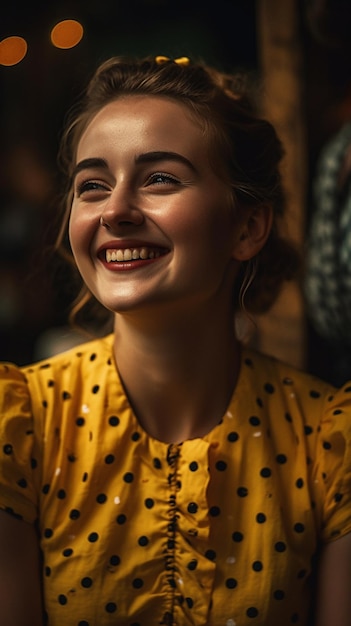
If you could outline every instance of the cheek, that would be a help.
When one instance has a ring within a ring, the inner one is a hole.
[[[69,239],[72,251],[75,257],[77,248],[79,248],[79,236],[81,232],[81,229],[80,229],[75,215],[73,211],[72,209],[69,221],[68,230]]]
[[[91,219],[88,215],[76,210],[73,205],[70,217],[68,230],[71,247],[74,255],[81,253],[87,252],[95,230],[95,221]]]

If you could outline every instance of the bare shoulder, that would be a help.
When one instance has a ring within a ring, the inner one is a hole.
[[[7,513],[0,510],[0,592],[1,622],[2,626],[39,626],[43,625],[41,594],[40,556],[38,536],[34,526],[22,521]]]
[[[321,555],[319,569],[319,580],[317,600],[317,617],[316,626],[350,626],[351,622],[351,596],[350,592],[351,584],[351,533],[348,534],[324,546]]]

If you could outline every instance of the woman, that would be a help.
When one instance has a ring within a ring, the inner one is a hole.
[[[295,264],[294,252],[278,235],[277,223],[282,213],[282,194],[278,168],[283,151],[271,125],[258,117],[245,94],[243,83],[185,59],[158,58],[138,62],[115,58],[104,63],[92,78],[82,108],[68,127],[63,143],[70,184],[61,242],[68,226],[73,257],[86,286],[81,302],[91,293],[114,317],[114,333],[22,370],[7,364],[2,366],[1,450],[1,606],[3,625],[101,626],[190,625],[224,626],[308,624],[316,607],[316,626],[347,626],[351,609],[349,589],[351,563],[350,412],[351,388],[337,389],[239,345],[233,320],[240,308],[252,313],[267,309]]]

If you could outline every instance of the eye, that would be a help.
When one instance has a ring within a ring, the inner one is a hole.
[[[156,172],[152,174],[151,174],[148,179],[147,181],[147,185],[176,185],[180,184],[179,180],[169,174],[161,172]]]
[[[101,182],[94,180],[84,180],[81,182],[77,183],[76,190],[76,195],[79,197],[86,193],[91,193],[104,191],[108,191],[107,185]]]

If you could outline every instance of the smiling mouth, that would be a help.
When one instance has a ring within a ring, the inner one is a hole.
[[[105,249],[105,259],[107,263],[119,263],[141,260],[148,260],[157,258],[165,254],[168,251],[154,248],[140,247],[142,248],[109,249]]]

